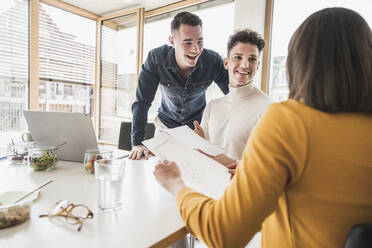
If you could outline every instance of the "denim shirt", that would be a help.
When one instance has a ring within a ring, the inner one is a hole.
[[[225,95],[228,93],[228,73],[223,64],[223,61],[220,55],[212,50],[204,49],[199,58],[196,65],[186,80],[182,78],[180,70],[175,59],[175,50],[171,46],[165,45],[150,51],[139,76],[138,85],[136,91],[136,99],[132,106],[133,119],[131,137],[132,145],[141,145],[144,139],[147,121],[148,111],[155,96],[157,89],[160,88],[162,96],[161,105],[158,111],[158,119],[169,128],[174,128],[179,126],[186,125],[193,129],[193,121],[196,120],[200,123],[206,103],[205,94],[208,87],[214,81]]]

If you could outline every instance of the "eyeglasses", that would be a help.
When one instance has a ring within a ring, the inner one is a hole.
[[[92,219],[93,217],[93,213],[87,206],[80,204],[75,204],[71,203],[70,204],[68,200],[61,200],[57,202],[50,208],[48,214],[43,214],[38,216],[41,217],[47,217],[51,218],[60,217],[64,217],[67,223],[71,225],[79,225],[77,231],[80,231],[82,227],[83,223],[86,219]]]

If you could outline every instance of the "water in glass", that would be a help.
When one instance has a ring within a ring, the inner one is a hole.
[[[104,211],[111,211],[116,210],[121,208],[121,191],[123,178],[124,174],[124,170],[125,162],[121,160],[103,159],[95,161],[95,174],[97,185],[97,191],[98,207]]]
[[[100,176],[97,178],[98,188],[98,205],[100,209],[105,210],[109,209],[113,209],[113,210],[121,207],[121,195],[122,177],[121,177],[117,175],[108,175],[106,176]]]

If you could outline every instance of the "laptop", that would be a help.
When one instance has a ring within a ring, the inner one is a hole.
[[[34,141],[41,146],[56,146],[66,141],[67,143],[59,148],[58,155],[59,159],[62,160],[78,162],[83,162],[85,151],[91,149],[98,149],[97,141],[95,135],[91,119],[89,115],[80,113],[52,112],[34,111],[23,111],[28,127]]]

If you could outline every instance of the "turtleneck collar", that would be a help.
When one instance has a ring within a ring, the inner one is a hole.
[[[257,92],[257,88],[255,87],[253,82],[252,82],[248,84],[240,87],[234,88],[229,86],[229,93],[227,96],[228,100],[232,102],[244,100],[253,95]]]

